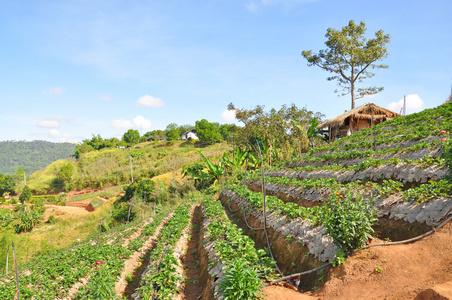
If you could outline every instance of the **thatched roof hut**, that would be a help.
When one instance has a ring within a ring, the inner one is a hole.
[[[317,129],[328,128],[328,132],[330,133],[330,138],[335,139],[354,133],[364,128],[368,128],[372,126],[372,115],[375,125],[384,121],[389,120],[402,115],[387,109],[383,108],[372,103],[368,103],[353,109],[345,113],[327,121],[317,126]]]

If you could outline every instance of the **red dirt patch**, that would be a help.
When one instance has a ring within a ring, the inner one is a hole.
[[[289,288],[279,285],[272,285],[274,286],[270,286],[263,289],[264,295],[264,299],[269,300],[311,300],[318,299],[318,297],[314,297],[304,294],[298,292]]]
[[[325,286],[313,295],[325,299],[414,299],[419,294],[438,285],[452,280],[452,223],[450,222],[432,235],[412,244],[377,247],[360,251],[346,259],[345,264],[331,270]]]

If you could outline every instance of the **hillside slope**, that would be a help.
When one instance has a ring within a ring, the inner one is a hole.
[[[229,145],[225,143],[214,144],[204,148],[197,148],[191,143],[182,141],[166,142],[155,142],[145,142],[126,149],[114,148],[107,148],[82,154],[77,162],[72,162],[74,169],[73,175],[70,182],[67,186],[66,190],[81,190],[85,188],[100,188],[131,183],[131,175],[135,178],[152,178],[160,175],[167,174],[166,177],[175,177],[180,174],[180,169],[189,164],[201,161],[201,157],[197,152],[199,149],[207,158],[218,157],[230,149]],[[68,161],[58,160],[45,168],[34,173],[30,179],[29,185],[33,192],[39,194],[61,192],[61,190],[55,189],[52,184],[56,178],[59,170]],[[164,182],[169,180],[161,178]]]
[[[376,130],[366,129],[328,145],[314,149],[302,157],[288,159],[277,167],[266,168],[264,184],[260,172],[248,174],[245,188],[239,185],[228,185],[221,195],[223,205],[233,218],[237,218],[242,229],[261,247],[266,247],[264,231],[255,229],[263,227],[265,215],[268,230],[268,234],[277,263],[286,275],[308,271],[335,261],[340,249],[346,253],[352,249],[366,248],[366,242],[375,243],[402,242],[430,232],[434,234],[413,243],[365,249],[347,258],[342,266],[315,272],[301,277],[295,276],[300,282],[299,289],[321,299],[412,299],[424,291],[452,280],[452,254],[451,225],[444,226],[436,232],[431,229],[452,218],[452,185],[447,179],[452,163],[452,103],[447,103],[438,107],[383,123],[376,126]],[[369,232],[374,238],[357,244],[358,238],[367,228],[361,225],[371,221],[373,214],[376,219]],[[266,216],[262,211],[263,190],[266,194]]]
[[[53,162],[60,159],[69,158],[71,154],[74,154],[76,144],[66,143],[55,143],[44,141],[34,141],[30,142],[24,141],[0,141],[0,173],[10,175],[15,174],[18,168],[25,168],[29,175],[33,172],[44,168]]]

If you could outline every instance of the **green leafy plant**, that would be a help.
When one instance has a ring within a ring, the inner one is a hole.
[[[355,195],[350,192],[345,196],[339,193],[333,194],[326,200],[319,213],[319,220],[325,227],[327,231],[332,237],[336,245],[342,249],[347,250],[351,250],[361,248],[367,242],[374,230],[372,227],[376,221],[374,210],[372,206],[372,201],[365,201],[361,195]]]
[[[264,295],[261,290],[261,282],[255,269],[249,266],[249,262],[240,258],[236,258],[225,267],[225,274],[224,281],[221,282],[220,286],[220,290],[223,294],[225,300],[231,300],[240,299],[251,300],[260,298]]]

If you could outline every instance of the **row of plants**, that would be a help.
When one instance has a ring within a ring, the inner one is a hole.
[[[151,253],[149,258],[148,271],[141,279],[139,291],[140,291],[140,298],[149,299],[171,299],[179,293],[177,286],[177,282],[182,279],[176,272],[176,268],[178,262],[174,255],[175,246],[189,222],[190,218],[190,205],[184,204],[177,207],[174,212],[173,216],[162,229],[159,234],[158,241]]]
[[[310,163],[319,162],[323,162],[333,160],[351,160],[357,158],[375,157],[382,156],[388,154],[402,153],[406,153],[413,152],[425,149],[434,149],[445,144],[441,141],[432,140],[431,142],[423,141],[419,143],[403,148],[399,146],[391,148],[387,148],[378,150],[367,149],[362,151],[358,150],[354,150],[343,152],[337,152],[325,153],[318,157],[310,156],[305,156],[301,158],[292,158],[284,160],[280,165],[286,165],[291,163],[295,163],[301,161],[312,162]]]
[[[299,167],[289,167],[279,166],[266,169],[269,171],[283,170],[294,171],[314,171],[329,170],[335,172],[360,171],[385,165],[397,165],[401,164],[405,166],[416,166],[420,168],[426,168],[430,166],[446,166],[446,158],[434,157],[427,155],[417,159],[400,159],[396,157],[392,157],[387,159],[377,158],[367,158],[359,164],[347,166],[340,164],[335,163],[327,165],[319,166],[310,165]]]
[[[274,264],[266,251],[255,248],[254,241],[248,236],[243,234],[242,230],[230,221],[226,215],[223,207],[220,202],[215,200],[210,196],[203,199],[204,217],[210,221],[208,226],[204,229],[207,236],[213,242],[215,249],[216,257],[224,266],[224,277],[220,285],[220,292],[224,299],[256,299],[262,295],[262,282],[274,279],[276,275],[275,272]],[[216,260],[212,260],[208,263],[214,265]]]
[[[437,128],[441,128],[446,131],[452,131],[451,123],[452,106],[449,102],[435,108],[425,110],[419,113],[412,114],[405,117],[401,117],[376,125],[376,145],[393,143],[408,140],[419,140],[437,134],[441,131]],[[341,139],[331,144],[316,148],[310,150],[309,154],[317,153],[332,150],[336,151],[342,149],[350,149],[372,147],[371,139],[373,132],[373,128],[367,128],[357,132],[350,136]]]
[[[343,192],[335,190],[324,200],[321,206],[310,208],[303,207],[290,202],[286,203],[274,196],[266,196],[266,206],[269,211],[285,217],[286,223],[300,219],[305,219],[310,220],[313,226],[324,226],[327,233],[333,238],[334,242],[340,249],[336,254],[335,264],[340,264],[344,261],[345,253],[354,249],[360,248],[367,243],[373,232],[372,226],[376,223],[377,219],[375,217],[376,212],[373,206],[373,199],[364,199],[360,193],[352,190],[347,190]],[[245,187],[243,197],[251,206],[258,210],[263,209],[263,197],[261,193],[253,192]],[[234,191],[238,195],[242,195],[243,187],[229,185],[227,189]]]
[[[94,234],[89,238],[79,243],[73,244],[72,246],[51,251],[41,256],[32,259],[28,262],[19,266],[19,273],[20,291],[21,299],[53,299],[57,297],[63,298],[67,295],[71,287],[82,278],[88,276],[99,264],[99,262],[111,262],[114,264],[119,264],[117,257],[125,257],[132,250],[122,247],[123,241],[133,234],[138,227],[137,222],[126,225],[119,226],[102,234]],[[13,275],[9,275],[1,280],[0,287],[0,299],[13,299],[16,292],[16,283]]]
[[[315,207],[309,208],[303,207],[291,202],[286,203],[277,197],[268,195],[266,197],[266,205],[267,209],[274,212],[278,215],[285,216],[286,218],[286,222],[292,221],[298,219],[306,219],[310,220],[314,223],[316,222],[318,217],[319,207]],[[230,190],[243,197],[251,206],[258,210],[262,210],[263,206],[263,198],[261,193],[257,193],[252,191],[247,188],[249,187],[233,184],[225,186],[225,189]]]
[[[266,177],[266,182],[273,183],[280,185],[301,187],[306,190],[311,189],[327,189],[331,192],[338,189],[342,190],[349,189],[347,190],[354,189],[364,192],[373,192],[382,197],[386,197],[398,193],[405,201],[421,203],[427,202],[442,197],[450,196],[452,192],[452,183],[445,179],[443,179],[437,182],[431,180],[427,183],[423,184],[418,187],[403,190],[403,183],[389,179],[390,180],[384,180],[380,183],[372,182],[363,183],[358,180],[348,183],[341,183],[334,178],[316,178],[302,179],[283,177]],[[249,180],[259,180],[260,178],[259,174],[257,173],[252,173],[248,176]]]
[[[365,131],[360,135],[347,139],[341,139],[340,142],[334,143],[329,146],[324,146],[312,149],[309,152],[310,156],[315,153],[319,153],[329,151],[346,151],[355,149],[372,148],[375,140],[375,146],[384,145],[388,145],[408,141],[418,141],[439,133],[438,126],[432,125],[426,127],[416,127],[412,128],[407,126],[402,126],[396,130],[389,130],[390,134],[386,134],[380,133],[373,138],[372,136],[364,135]],[[435,140],[431,142],[438,143]]]
[[[114,299],[118,296],[115,293],[115,284],[124,266],[124,261],[135,252],[142,248],[144,244],[154,233],[156,229],[162,222],[163,218],[167,216],[167,212],[162,212],[154,216],[153,220],[145,225],[141,230],[140,236],[128,242],[127,247],[120,247],[116,246],[112,249],[105,250],[109,252],[113,250],[114,252],[104,259],[98,260],[95,264],[95,269],[90,278],[87,284],[80,289],[78,294],[73,298],[78,299]],[[130,232],[135,232],[135,229]]]

